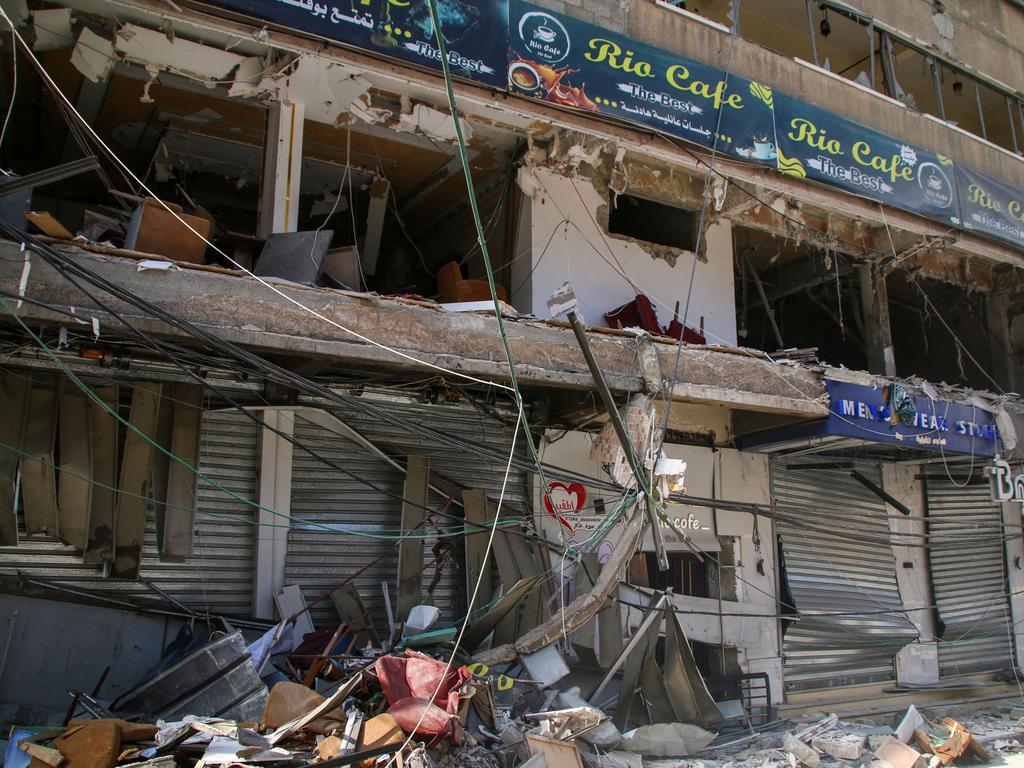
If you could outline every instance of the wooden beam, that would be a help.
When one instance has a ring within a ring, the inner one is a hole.
[[[172,389],[174,417],[171,445],[171,452],[186,462],[192,470],[176,462],[172,462],[168,470],[166,504],[160,553],[161,561],[182,562],[192,554],[193,536],[197,503],[198,477],[194,470],[198,470],[201,442],[201,429],[203,398],[203,386],[196,384],[175,384]]]
[[[16,502],[15,479],[20,460],[18,452],[22,450],[25,426],[26,406],[28,401],[29,379],[23,376],[4,373],[0,373],[0,413],[7,414],[6,418],[0,419],[0,439],[10,447],[0,451],[0,546],[13,546],[18,544],[17,522],[15,508]]]
[[[155,440],[161,395],[161,384],[141,381],[134,386],[129,421],[131,427],[127,430],[122,461],[119,487],[122,492],[118,500],[115,533],[115,554],[112,571],[115,576],[133,578],[138,575],[141,562],[148,496],[150,492],[151,469],[154,447],[151,441]]]
[[[58,512],[54,464],[57,421],[57,398],[55,390],[43,387],[33,387],[28,396],[28,413],[32,417],[26,419],[23,449],[27,455],[20,461],[22,504],[27,534],[43,534],[55,537],[58,533]]]
[[[88,541],[84,556],[85,563],[96,564],[112,561],[114,557],[116,514],[118,495],[113,489],[117,487],[118,473],[119,422],[105,409],[96,402],[90,402],[93,469],[93,486]],[[114,387],[106,387],[95,390],[107,406],[116,411],[118,404],[118,389]]]
[[[401,526],[403,532],[412,533],[412,538],[403,539],[399,546],[397,618],[404,623],[412,608],[421,602],[422,594],[422,576],[424,561],[424,540],[418,537],[422,535],[429,484],[429,458],[411,455],[408,460],[403,496],[405,500],[402,507]]]
[[[64,391],[60,394],[59,423],[60,475],[58,490],[59,509],[58,522],[59,537],[66,543],[84,551],[87,547],[92,495],[93,464],[90,437],[91,411],[89,398],[77,389]]]

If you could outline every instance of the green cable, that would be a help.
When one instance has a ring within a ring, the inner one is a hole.
[[[472,173],[454,94],[446,47],[443,37],[435,0],[427,0],[438,46],[449,107],[453,119],[460,159],[467,188],[467,195],[475,227],[492,299],[498,328],[507,358],[510,380],[520,412],[525,414],[523,397],[520,390],[511,348],[505,329],[488,248],[476,197]],[[524,416],[523,429],[532,459],[536,467],[544,498],[548,498],[547,483],[534,439]]]
[[[172,452],[166,449],[121,416],[112,408],[53,353],[49,347],[11,308],[6,300],[0,295],[0,304],[18,323],[40,348],[84,393],[118,421],[170,459],[181,465],[219,491],[240,502],[289,521],[295,521],[330,532],[336,531],[317,522],[287,515],[261,505],[257,502],[243,497],[209,477]],[[397,536],[396,541],[412,536]]]

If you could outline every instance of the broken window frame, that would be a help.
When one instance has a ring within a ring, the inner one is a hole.
[[[1015,93],[999,83],[986,77],[982,73],[957,66],[952,60],[924,49],[908,37],[877,22],[875,18],[836,0],[805,0],[806,15],[813,62],[816,67],[822,66],[817,47],[817,30],[814,20],[814,6],[831,11],[863,25],[867,30],[870,50],[868,55],[871,89],[902,102],[901,93],[905,93],[896,80],[896,68],[893,52],[893,43],[898,43],[922,57],[931,69],[939,114],[934,116],[948,122],[941,92],[940,74],[947,69],[960,80],[971,80],[975,86],[975,99],[978,110],[980,130],[975,131],[956,126],[982,140],[1018,155],[1024,154],[1012,115],[1010,115],[1010,146],[1005,146],[989,138],[981,97],[983,87],[1005,97],[1009,105],[1011,100],[1017,102],[1022,132],[1024,136],[1024,107]],[[882,82],[878,84],[875,56],[881,60]]]

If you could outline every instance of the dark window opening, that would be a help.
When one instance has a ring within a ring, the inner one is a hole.
[[[691,251],[696,249],[697,217],[695,213],[684,209],[624,194],[613,194],[610,201],[608,231],[610,233],[634,238],[655,244]]]

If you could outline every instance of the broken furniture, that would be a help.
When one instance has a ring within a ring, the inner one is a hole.
[[[267,238],[253,271],[255,275],[263,277],[273,277],[301,284],[314,284],[320,275],[323,262],[334,234],[333,230],[325,229],[312,231],[277,233],[271,235]]]
[[[604,318],[609,327],[618,329],[639,328],[654,335],[671,337],[692,344],[706,344],[706,339],[704,335],[684,325],[678,319],[679,302],[676,303],[675,316],[667,328],[661,326],[651,300],[645,294],[638,294],[633,300],[604,314]]]
[[[212,228],[212,223],[209,219],[184,213],[180,205],[146,197],[135,211],[129,224],[125,244],[126,249],[163,256],[176,261],[198,264],[203,263],[208,239]]]
[[[258,676],[240,632],[224,636],[192,651],[134,689],[122,695],[111,704],[112,710],[125,716],[140,716],[154,721],[158,719],[169,720],[196,713],[241,721],[257,721],[262,716],[268,697],[267,689]]]
[[[456,261],[451,261],[439,268],[436,276],[441,303],[450,303],[491,300],[491,294],[488,281],[463,278],[460,265]],[[495,284],[497,298],[502,301],[507,301],[505,287]]]

